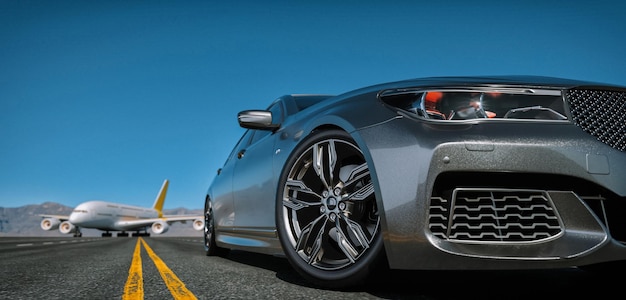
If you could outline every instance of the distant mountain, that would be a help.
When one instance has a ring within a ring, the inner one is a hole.
[[[58,203],[50,202],[46,202],[41,204],[29,205],[13,208],[0,207],[0,237],[7,236],[56,236],[71,237],[72,235],[65,235],[56,230],[44,231],[40,226],[42,218],[39,214],[64,215],[68,215],[72,212],[73,208]],[[152,236],[202,236],[204,232],[194,230],[190,221],[185,224],[178,222],[174,222],[166,233]],[[202,209],[173,208],[175,209],[164,209],[163,213],[167,215],[177,215],[181,214],[200,215],[204,214]],[[83,236],[101,236],[102,231],[94,229],[81,229]]]

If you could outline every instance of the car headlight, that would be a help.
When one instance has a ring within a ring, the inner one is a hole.
[[[564,99],[560,90],[508,89],[502,88],[499,89],[439,89],[386,91],[380,94],[380,99],[386,104],[398,110],[417,117],[431,120],[452,121],[482,119],[495,120],[499,119],[568,121]]]

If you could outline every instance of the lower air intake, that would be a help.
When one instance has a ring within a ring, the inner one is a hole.
[[[452,194],[451,200],[440,197],[432,197],[430,209],[429,226],[432,233],[439,238],[450,240],[485,242],[525,242],[546,239],[560,234],[563,229],[549,197],[545,191],[531,190],[458,188]]]

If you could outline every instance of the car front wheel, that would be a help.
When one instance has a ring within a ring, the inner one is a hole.
[[[302,276],[319,285],[326,287],[343,287],[361,284],[378,267],[383,255],[383,248],[380,230],[380,218],[369,168],[360,149],[347,133],[337,130],[315,132],[299,144],[289,158],[282,172],[277,197],[277,227],[281,243],[286,256],[292,265]]]
[[[213,211],[212,207],[212,203],[209,197],[207,196],[205,201],[204,214],[204,240],[205,252],[207,256],[223,256],[229,253],[228,249],[224,248],[218,247],[215,240],[215,227]]]

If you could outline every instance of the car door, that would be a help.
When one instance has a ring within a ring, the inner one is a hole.
[[[243,149],[248,146],[250,140],[253,133],[251,130],[247,130],[240,139],[229,155],[222,168],[219,169],[217,175],[213,180],[209,193],[213,198],[213,209],[217,218],[215,221],[216,225],[222,230],[232,230],[234,226],[235,211],[233,197],[233,180],[235,167],[238,160],[237,155]]]
[[[233,198],[235,209],[235,228],[243,233],[255,234],[262,234],[273,231],[275,227],[275,195],[276,191],[275,176],[273,168],[274,146],[278,135],[270,130],[249,130],[252,136],[246,146],[240,148],[236,155],[233,180]],[[283,111],[282,102],[275,102],[268,110],[272,111],[273,123],[278,123],[282,118]]]

